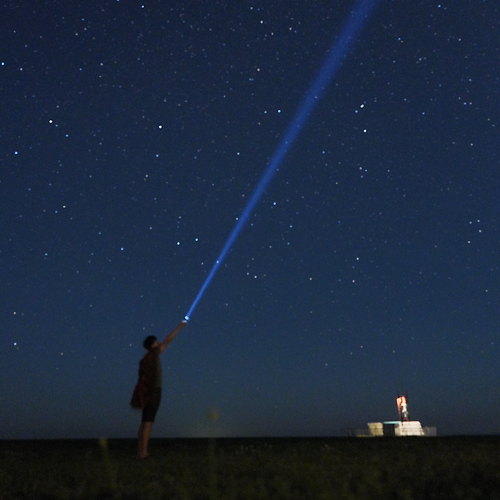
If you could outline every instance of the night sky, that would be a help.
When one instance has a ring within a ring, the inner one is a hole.
[[[396,392],[408,389],[410,418],[437,428],[438,435],[500,433],[500,251],[500,9],[496,1],[401,2],[382,0],[372,13],[191,316],[189,323],[163,353],[163,398],[152,437],[253,436],[337,436],[343,427],[365,427],[368,422],[397,419]],[[141,415],[129,407],[146,334],[164,338],[185,316],[354,7],[353,1],[168,1],[3,2],[0,20],[0,284],[0,438],[56,438],[135,437]]]

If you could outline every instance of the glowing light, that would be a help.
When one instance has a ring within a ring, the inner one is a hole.
[[[243,211],[216,261],[189,310],[185,317],[187,322],[226,255],[236,239],[263,193],[277,171],[285,156],[293,144],[303,126],[318,103],[325,90],[343,61],[349,49],[364,25],[377,0],[360,0],[343,30],[338,43],[333,45],[325,62],[298,109],[293,120],[286,130],[283,138],[261,178],[255,190]]]

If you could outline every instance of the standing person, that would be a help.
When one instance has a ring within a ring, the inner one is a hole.
[[[138,447],[137,458],[144,459],[148,457],[148,444],[153,423],[161,401],[162,371],[160,355],[177,334],[186,324],[186,320],[183,320],[165,339],[161,344],[156,337],[151,335],[145,338],[143,345],[147,352],[139,364],[139,379],[134,390],[132,398],[130,403],[133,408],[138,408],[142,409],[142,418],[138,434]]]

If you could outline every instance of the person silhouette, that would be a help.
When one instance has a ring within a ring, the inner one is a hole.
[[[177,334],[186,324],[186,320],[183,320],[165,339],[161,344],[155,336],[151,335],[145,338],[143,345],[147,352],[139,363],[139,379],[134,389],[130,404],[133,408],[142,409],[142,415],[141,422],[138,433],[138,441],[137,458],[142,459],[149,457],[148,446],[152,428],[161,401],[162,377],[162,369],[160,356]]]

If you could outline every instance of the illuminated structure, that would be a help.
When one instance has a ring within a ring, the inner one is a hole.
[[[397,436],[401,437],[408,436],[437,436],[436,427],[423,427],[419,421],[411,421],[409,418],[408,403],[408,391],[397,397],[397,404],[399,420],[395,421],[376,422],[368,423],[368,429],[342,429],[342,436],[370,436],[374,437],[379,436]]]
[[[388,421],[384,422],[370,423],[368,425],[370,436],[415,436],[436,435],[425,431],[419,421]]]
[[[399,418],[400,422],[405,422],[409,421],[409,416],[407,400],[408,402],[408,391],[406,391],[406,393],[400,396],[398,392],[397,403]]]

